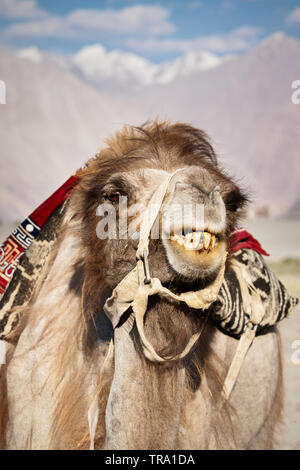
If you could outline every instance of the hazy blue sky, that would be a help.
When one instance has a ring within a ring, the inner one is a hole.
[[[109,50],[117,48],[126,51],[130,51],[158,62],[173,57],[181,55],[188,50],[207,50],[221,55],[240,52],[272,33],[282,31],[287,35],[300,38],[300,0],[164,0],[158,1],[146,0],[142,1],[128,0],[63,0],[59,1],[47,0],[0,0],[0,43],[14,48],[22,48],[34,45],[42,49],[66,53],[75,52],[82,46],[99,42]]]

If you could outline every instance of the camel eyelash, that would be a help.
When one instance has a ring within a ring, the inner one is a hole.
[[[128,186],[125,182],[123,178],[112,178],[105,186],[102,190],[102,198],[107,199],[114,193],[120,193],[120,196],[129,196],[129,191],[130,193]]]
[[[123,194],[119,191],[113,191],[105,196],[104,199],[107,200],[112,203],[118,203],[122,195]]]
[[[115,203],[119,202],[120,198],[123,197],[127,197],[128,195],[123,189],[116,187],[110,187],[112,188],[107,188],[102,192],[101,197],[102,200],[112,202],[110,203]]]

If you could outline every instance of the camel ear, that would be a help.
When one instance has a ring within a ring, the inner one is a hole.
[[[235,212],[239,209],[240,209],[244,208],[249,201],[248,197],[239,187],[235,185],[232,190],[227,193],[224,198],[224,200],[227,210],[232,211],[230,212]]]

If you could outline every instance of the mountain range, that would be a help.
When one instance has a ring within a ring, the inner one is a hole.
[[[157,64],[135,54],[118,50],[107,51],[101,44],[93,44],[84,47],[74,54],[64,55],[57,53],[42,52],[38,48],[34,46],[19,50],[16,54],[22,58],[26,58],[36,63],[49,62],[55,63],[66,70],[73,72],[85,81],[92,84],[99,89],[109,91],[117,95],[135,91],[144,87],[159,83],[168,83],[180,76],[186,76],[195,71],[203,71],[216,67],[223,62],[231,59],[233,55],[227,55],[222,58],[208,51],[190,51],[177,58]]]
[[[163,118],[188,122],[205,130],[212,139],[222,165],[240,181],[240,185],[248,188],[255,206],[268,206],[271,214],[276,216],[285,212],[300,195],[300,105],[293,104],[291,97],[293,93],[292,84],[295,80],[300,79],[300,41],[277,33],[246,53],[229,61],[222,63],[217,67],[203,72],[195,72],[185,77],[180,77],[167,85],[153,86],[146,93],[136,96],[136,105],[143,101],[143,109],[150,118],[159,115]]]
[[[156,117],[173,121],[183,121],[204,129],[211,138],[222,166],[235,176],[240,185],[248,189],[253,200],[253,208],[267,206],[274,217],[286,213],[300,197],[299,181],[300,173],[300,106],[292,103],[292,83],[300,77],[300,41],[277,33],[241,55],[220,60],[203,52],[175,59],[169,63],[157,64],[140,62],[138,56],[108,52],[97,45],[86,48],[70,58],[55,55],[51,57],[34,48],[17,52],[0,48],[0,79],[5,81],[7,92],[6,105],[0,105],[0,219],[4,221],[22,219],[104,144],[104,138],[125,123],[139,124]]]

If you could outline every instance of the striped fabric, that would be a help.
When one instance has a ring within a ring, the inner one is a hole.
[[[260,296],[265,312],[264,316],[258,327],[258,332],[263,328],[271,326],[287,317],[298,303],[299,300],[288,293],[286,289],[265,262],[263,256],[255,250],[249,249],[241,249],[233,254],[234,258],[240,263],[245,266],[250,276],[253,285]],[[211,313],[214,322],[225,332],[235,336],[240,336],[250,318],[244,313],[240,285],[235,271],[232,269],[225,274],[225,278],[220,290],[218,299],[213,306]]]

